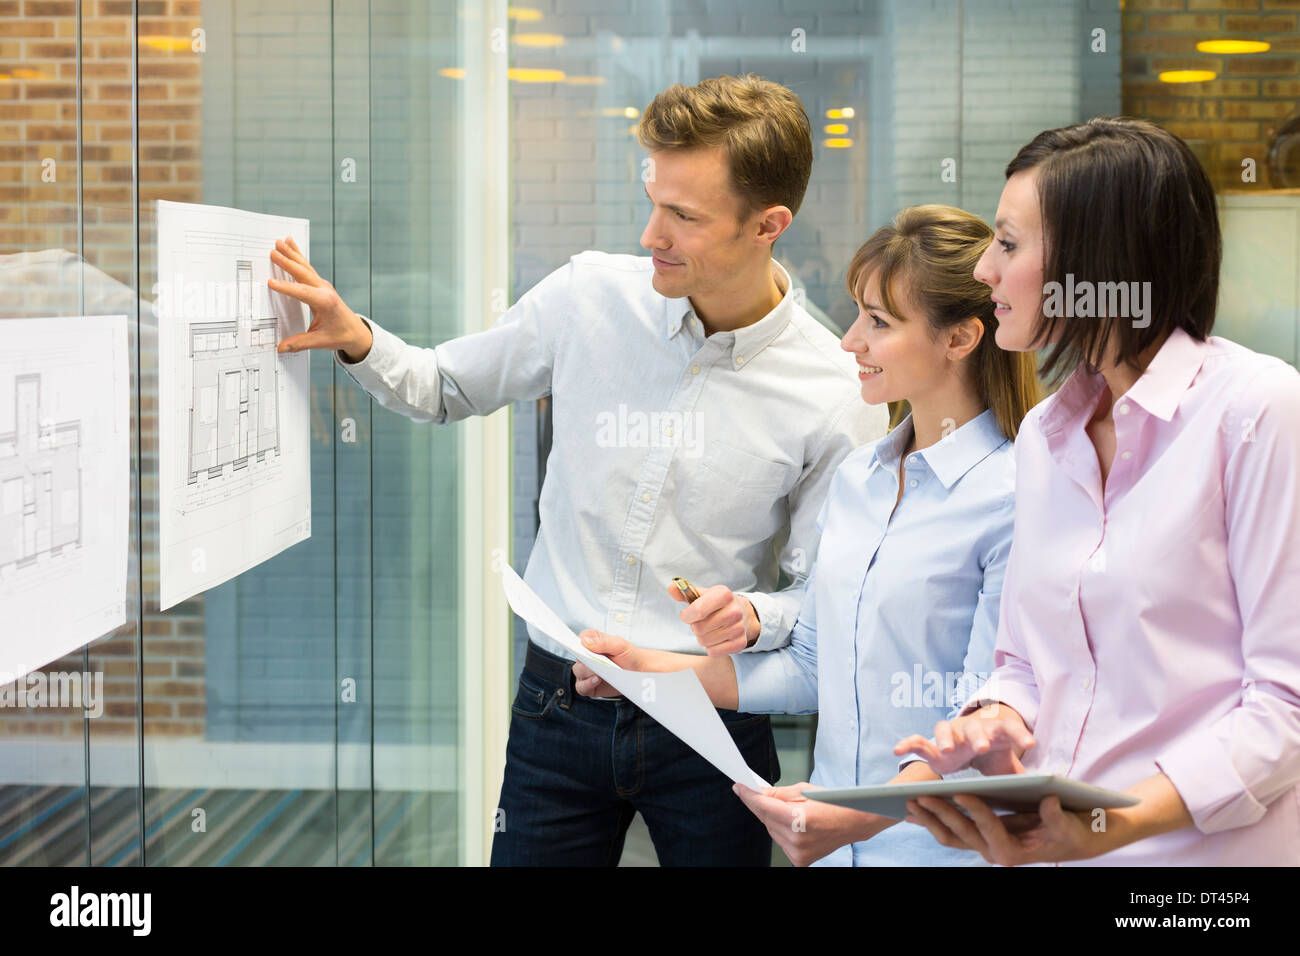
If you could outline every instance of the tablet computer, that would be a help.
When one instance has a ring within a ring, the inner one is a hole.
[[[1036,811],[1041,800],[1049,794],[1057,794],[1064,809],[1076,811],[1132,806],[1140,801],[1136,797],[1051,774],[1007,774],[987,776],[976,776],[911,783],[886,784],[873,786],[802,791],[804,797],[897,819],[906,817],[906,800],[919,796],[936,796],[948,798],[960,792],[977,796],[995,809],[1009,812]]]

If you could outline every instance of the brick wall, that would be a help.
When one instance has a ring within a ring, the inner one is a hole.
[[[1123,17],[1123,105],[1125,114],[1149,118],[1187,141],[1207,168],[1216,189],[1243,188],[1242,159],[1255,158],[1258,188],[1271,186],[1266,161],[1269,140],[1282,119],[1300,110],[1300,0],[1128,0]],[[1210,39],[1243,39],[1268,41],[1272,49],[1256,54],[1220,55],[1197,52],[1196,42]],[[1158,81],[1161,70],[1208,69],[1218,74],[1214,81],[1176,84]]]

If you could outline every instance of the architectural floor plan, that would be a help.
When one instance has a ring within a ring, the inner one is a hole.
[[[0,685],[69,653],[125,622],[130,472],[129,361],[126,316],[0,319],[4,348],[0,353],[0,622]]]
[[[37,562],[41,557],[57,555],[80,544],[81,513],[80,420],[41,424],[41,374],[31,373],[14,377],[14,429],[0,435],[0,569],[10,564],[21,569]]]
[[[189,417],[189,484],[196,484],[201,474],[220,475],[228,465],[242,470],[252,458],[258,461],[279,453],[277,322],[275,315],[253,316],[251,280],[252,262],[238,259],[236,293],[237,317],[228,321],[192,323],[189,330],[191,371],[193,387]]]
[[[282,338],[306,329],[308,315],[300,302],[269,292],[270,252],[276,239],[290,236],[308,253],[308,222],[219,207],[158,202],[158,283],[155,307],[158,314],[160,607],[164,610],[184,599],[226,581],[310,535],[309,353],[278,355],[276,346]]]

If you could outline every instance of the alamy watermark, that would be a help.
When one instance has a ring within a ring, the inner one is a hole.
[[[1147,328],[1151,321],[1151,283],[1147,281],[1092,282],[1087,280],[1076,283],[1073,273],[1067,273],[1065,284],[1051,280],[1043,286],[1043,314],[1049,318],[1082,318],[1107,317],[1130,318],[1134,328]]]
[[[916,663],[911,671],[897,671],[890,676],[890,703],[892,707],[907,708],[913,707],[925,708],[953,707],[966,702],[970,695],[987,683],[992,675],[988,673],[971,671],[936,671],[923,669],[921,663]]]
[[[86,718],[97,718],[103,715],[103,672],[52,672],[48,674],[38,671],[16,679],[9,675],[0,674],[0,678],[8,678],[0,682],[0,709],[12,708],[19,709],[33,708],[38,709],[82,708]]]
[[[626,404],[620,403],[615,411],[600,411],[595,418],[596,431],[595,442],[599,448],[638,448],[679,447],[686,457],[699,457],[703,451],[703,415],[697,412],[655,411],[649,412],[629,410]]]

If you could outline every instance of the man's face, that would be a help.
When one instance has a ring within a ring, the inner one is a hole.
[[[653,288],[664,296],[674,298],[723,291],[741,275],[748,273],[754,262],[766,256],[771,241],[759,238],[758,211],[740,218],[742,199],[732,190],[722,147],[708,149],[660,150],[650,153],[652,175],[644,188],[654,207],[639,243],[651,252],[654,260]]]

